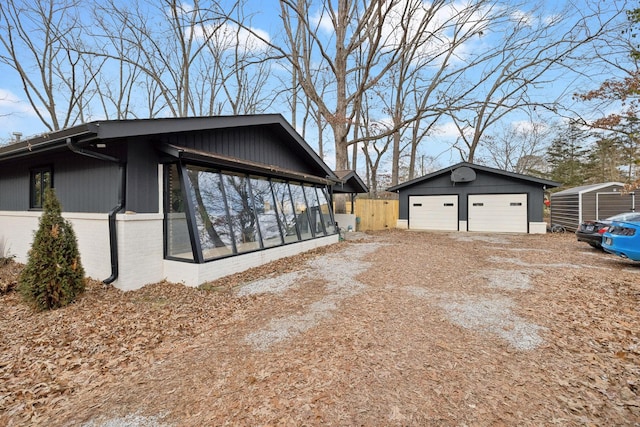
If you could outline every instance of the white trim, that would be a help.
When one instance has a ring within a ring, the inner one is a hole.
[[[545,222],[529,222],[529,234],[546,234],[547,228],[547,223]]]

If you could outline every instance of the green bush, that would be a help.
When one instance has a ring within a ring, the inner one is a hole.
[[[70,303],[85,290],[84,277],[84,271],[82,267],[75,234],[70,223],[61,216],[61,207],[53,189],[48,189],[45,194],[45,199],[38,229],[35,234],[33,243],[29,254],[28,261],[19,278],[18,289],[27,302],[33,305],[40,310],[60,308]]]

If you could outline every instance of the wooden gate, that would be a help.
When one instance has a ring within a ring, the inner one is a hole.
[[[354,213],[356,217],[356,231],[368,231],[383,230],[396,227],[399,213],[399,200],[356,199],[354,209]],[[351,212],[351,203],[347,201],[346,206],[347,212]]]

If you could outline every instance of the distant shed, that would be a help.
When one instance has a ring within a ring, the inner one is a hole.
[[[602,219],[624,212],[635,211],[635,193],[624,193],[624,184],[619,182],[609,182],[576,187],[551,194],[551,224],[564,226],[567,230],[574,231],[582,221]]]

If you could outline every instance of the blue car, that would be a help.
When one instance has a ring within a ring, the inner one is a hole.
[[[613,221],[607,232],[603,234],[602,243],[602,248],[606,251],[624,258],[636,261],[640,261],[640,222],[635,221],[631,222],[627,222]]]

